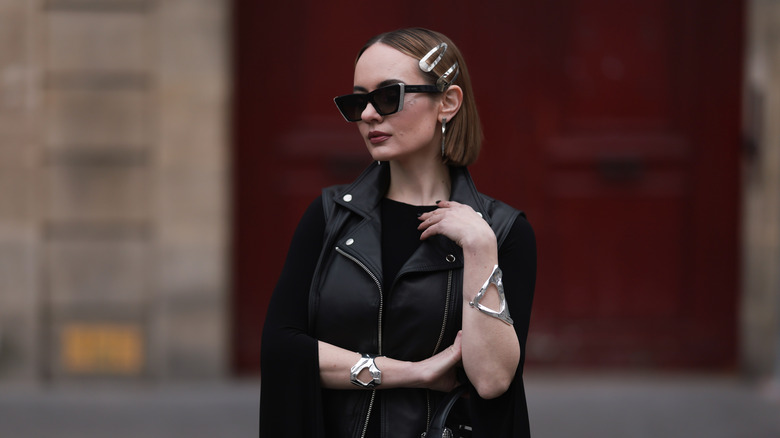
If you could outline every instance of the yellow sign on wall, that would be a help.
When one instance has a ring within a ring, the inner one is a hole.
[[[70,373],[85,374],[108,374],[135,375],[142,372],[144,361],[144,343],[141,327],[136,324],[106,323],[71,323],[64,326],[62,332],[62,360],[65,371]]]

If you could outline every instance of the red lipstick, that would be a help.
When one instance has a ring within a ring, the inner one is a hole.
[[[368,133],[368,137],[369,141],[373,144],[379,144],[385,141],[391,137],[391,135],[390,134],[379,131],[372,131]]]

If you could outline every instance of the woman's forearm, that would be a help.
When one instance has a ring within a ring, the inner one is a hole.
[[[376,357],[374,361],[377,367],[382,372],[381,383],[376,389],[403,388],[427,388],[445,391],[452,389],[457,385],[455,367],[460,362],[460,335],[453,345],[431,358],[418,362],[403,361],[383,356]],[[320,376],[323,387],[330,389],[357,389],[362,388],[350,382],[351,369],[362,356],[358,353],[347,350],[322,341],[318,341]],[[357,376],[361,381],[366,382],[370,381],[371,377],[367,369]]]
[[[469,305],[492,272],[498,259],[495,241],[488,241],[464,247],[464,277],[462,329],[463,333],[462,347],[463,365],[470,380],[482,398],[494,398],[504,393],[513,380],[520,358],[520,345],[514,328],[500,319],[490,316]],[[500,306],[498,291],[494,284],[490,284],[480,303],[488,308],[498,310]]]
[[[352,383],[350,377],[351,369],[361,357],[360,353],[353,352],[319,340],[319,353],[320,375],[323,387],[331,389],[356,389],[360,387]],[[376,357],[375,363],[382,373],[382,382],[380,386],[384,388],[403,387],[417,387],[420,383],[414,375],[414,368],[410,362],[400,361],[384,357]],[[365,382],[372,380],[368,370],[364,370],[358,377]]]

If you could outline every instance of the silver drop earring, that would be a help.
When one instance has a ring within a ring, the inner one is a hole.
[[[443,117],[441,124],[442,124],[441,133],[441,152],[442,158],[445,158],[445,143],[446,125],[447,119]]]

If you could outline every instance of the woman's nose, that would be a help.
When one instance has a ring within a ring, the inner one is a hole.
[[[381,119],[382,116],[378,113],[372,103],[369,102],[361,114],[361,119],[364,121],[371,121]]]

